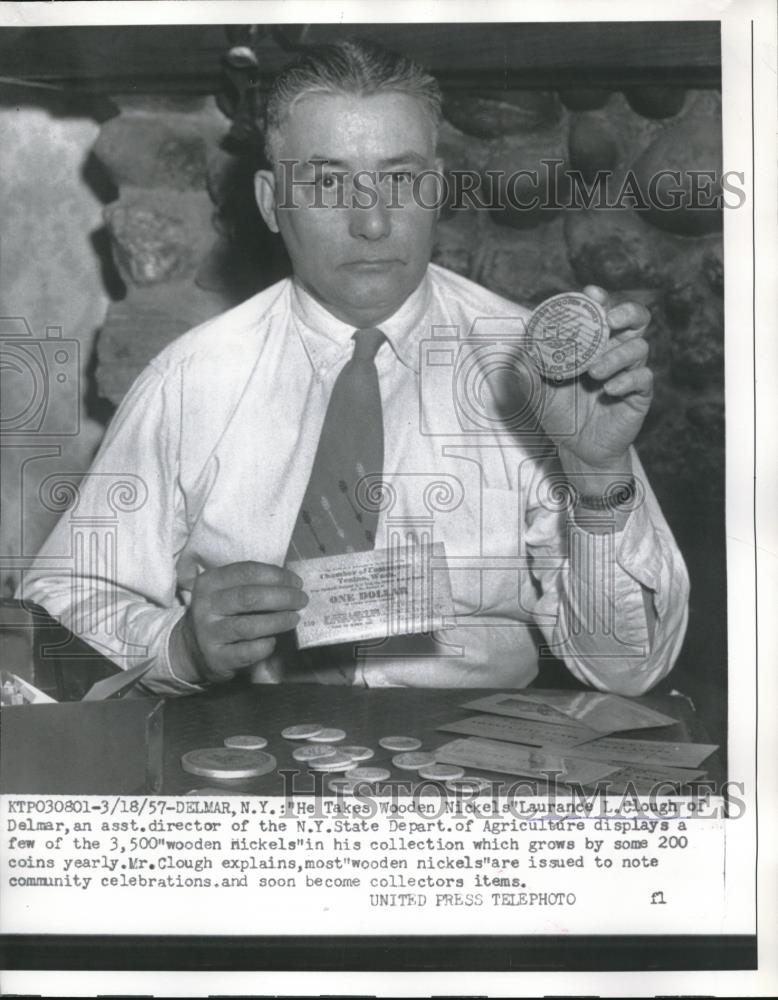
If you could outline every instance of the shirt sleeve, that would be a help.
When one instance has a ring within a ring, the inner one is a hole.
[[[113,418],[90,470],[79,480],[75,476],[50,477],[45,502],[64,513],[39,552],[33,566],[24,573],[18,593],[22,599],[39,603],[65,626],[123,669],[150,664],[143,686],[158,694],[181,694],[201,689],[175,676],[168,654],[169,633],[186,610],[177,593],[176,558],[185,543],[185,519],[178,475],[181,407],[180,370],[162,373],[152,364],[138,377]]]
[[[634,449],[631,454],[638,496],[623,528],[598,534],[579,527],[565,509],[559,511],[537,485],[550,470],[543,469],[527,499],[525,543],[536,585],[537,600],[532,611],[550,652],[563,660],[576,678],[600,690],[635,696],[646,692],[670,672],[681,648],[688,621],[689,582],[685,564]],[[652,604],[656,619],[653,631],[647,627],[645,599]]]

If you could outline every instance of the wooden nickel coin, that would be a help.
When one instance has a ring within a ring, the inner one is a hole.
[[[272,755],[260,750],[249,750],[220,747],[197,749],[186,753],[181,758],[182,768],[189,773],[202,777],[227,780],[258,777],[276,769],[276,760]]]
[[[604,311],[599,304],[581,293],[570,292],[554,296],[541,303],[532,313],[527,326],[536,364],[543,376],[556,382],[566,381],[580,376],[589,366],[608,339],[608,326]]]

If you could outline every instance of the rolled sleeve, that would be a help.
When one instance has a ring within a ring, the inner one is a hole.
[[[641,500],[620,530],[596,534],[585,530],[564,514],[535,509],[527,539],[528,552],[547,557],[538,559],[538,565],[549,567],[549,554],[558,553],[560,560],[557,568],[536,570],[540,593],[534,611],[550,652],[563,659],[572,673],[584,682],[599,689],[627,695],[641,695],[657,684],[672,668],[682,645],[688,620],[689,579],[683,559],[635,454],[632,464],[641,486]],[[652,633],[648,629],[645,601],[650,600],[657,618]]]
[[[29,570],[24,573],[18,593],[22,599],[37,602],[75,634],[123,669],[151,664],[143,686],[158,693],[180,693],[198,690],[175,675],[169,652],[170,633],[185,609],[177,594],[176,556],[184,543],[182,503],[178,486],[178,445],[180,430],[180,378],[176,371],[162,373],[152,365],[139,376],[114,417],[91,469],[79,479],[70,476],[71,501]]]

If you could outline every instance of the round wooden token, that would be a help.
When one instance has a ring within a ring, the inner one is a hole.
[[[324,744],[313,744],[295,748],[292,754],[293,758],[298,761],[308,761],[325,758],[330,758],[335,756],[337,752],[334,747]]]
[[[233,796],[246,794],[245,791],[222,787],[203,787],[188,790],[185,794],[188,796]]]
[[[437,763],[421,767],[418,772],[420,777],[427,779],[441,781],[447,781],[462,778],[465,773],[464,769],[456,765],[452,765],[444,763]]]
[[[403,752],[408,752],[418,750],[422,745],[422,741],[414,737],[409,737],[397,735],[384,736],[379,740],[379,744],[382,748],[394,751]]]
[[[600,351],[608,339],[608,326],[604,310],[599,304],[581,293],[570,292],[554,296],[541,303],[531,314],[527,327],[535,362],[542,376],[557,382],[573,379],[581,375]]]
[[[184,754],[181,760],[182,768],[189,773],[206,778],[231,780],[242,778],[251,778],[263,775],[275,769],[277,760],[272,755],[261,750],[249,750],[220,747],[213,747],[194,750]]]
[[[288,726],[281,731],[281,737],[290,740],[299,740],[308,739],[321,731],[323,727],[317,723],[307,723]]]
[[[235,735],[225,738],[224,743],[225,747],[252,750],[261,749],[267,746],[268,741],[265,737],[250,735]]]
[[[349,771],[357,767],[357,762],[346,754],[338,752],[334,754],[305,761],[309,770],[322,771]]]
[[[427,752],[420,752],[408,752],[397,754],[392,758],[393,765],[402,770],[418,771],[422,767],[433,764],[437,761],[434,756]]]
[[[384,768],[376,767],[357,767],[349,772],[348,776],[349,780],[356,782],[363,781],[369,783],[375,783],[388,780],[391,776],[390,771]]]
[[[341,741],[346,738],[346,733],[343,729],[331,727],[333,728],[323,728],[308,737],[308,740],[313,743],[332,743]]]
[[[459,778],[453,778],[446,781],[444,786],[449,790],[457,794],[472,795],[476,795],[480,793],[491,789],[491,783],[485,779],[479,776],[472,776],[466,774]]]

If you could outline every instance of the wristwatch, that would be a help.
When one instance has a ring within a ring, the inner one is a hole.
[[[588,494],[574,489],[574,496],[573,507],[596,511],[631,511],[635,504],[637,493],[634,477],[630,476],[611,484],[604,494]]]

